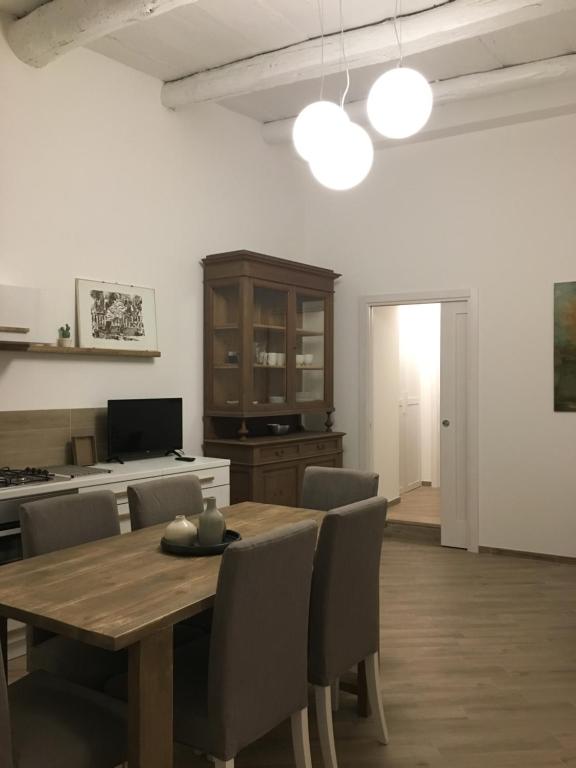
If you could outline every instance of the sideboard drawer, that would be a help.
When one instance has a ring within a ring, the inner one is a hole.
[[[290,460],[299,456],[299,445],[296,443],[290,443],[292,444],[267,446],[260,449],[260,457],[264,460]]]
[[[320,455],[324,453],[336,452],[341,449],[341,440],[337,438],[333,438],[331,439],[321,439],[314,441],[306,441],[301,444],[300,452],[302,456]]]

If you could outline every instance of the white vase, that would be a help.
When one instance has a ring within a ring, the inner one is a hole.
[[[198,519],[198,541],[201,546],[211,546],[222,543],[226,529],[226,525],[224,517],[217,507],[215,497],[209,497],[205,499],[205,508]]]
[[[164,538],[168,543],[183,546],[191,546],[196,542],[197,536],[197,527],[183,515],[177,515],[174,520],[166,527],[164,534]]]
[[[58,346],[63,347],[71,347],[73,346],[73,342],[71,337],[58,337]]]

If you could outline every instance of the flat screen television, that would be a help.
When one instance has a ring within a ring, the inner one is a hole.
[[[156,399],[108,400],[108,459],[132,459],[165,455],[170,452],[182,448],[182,398],[160,398]]]

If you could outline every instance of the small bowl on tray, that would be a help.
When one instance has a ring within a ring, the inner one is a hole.
[[[194,557],[210,556],[222,554],[231,543],[241,540],[241,534],[230,529],[227,529],[222,542],[214,545],[202,545],[197,542],[191,545],[185,545],[172,543],[168,541],[163,537],[161,540],[161,550],[167,553],[181,556]]]

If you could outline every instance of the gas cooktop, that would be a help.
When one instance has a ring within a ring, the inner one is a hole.
[[[23,469],[13,469],[8,467],[4,467],[0,469],[0,488],[7,487],[25,485],[34,483],[47,482],[54,480],[62,480],[69,479],[69,476],[63,475],[57,475],[46,469],[27,467]]]

